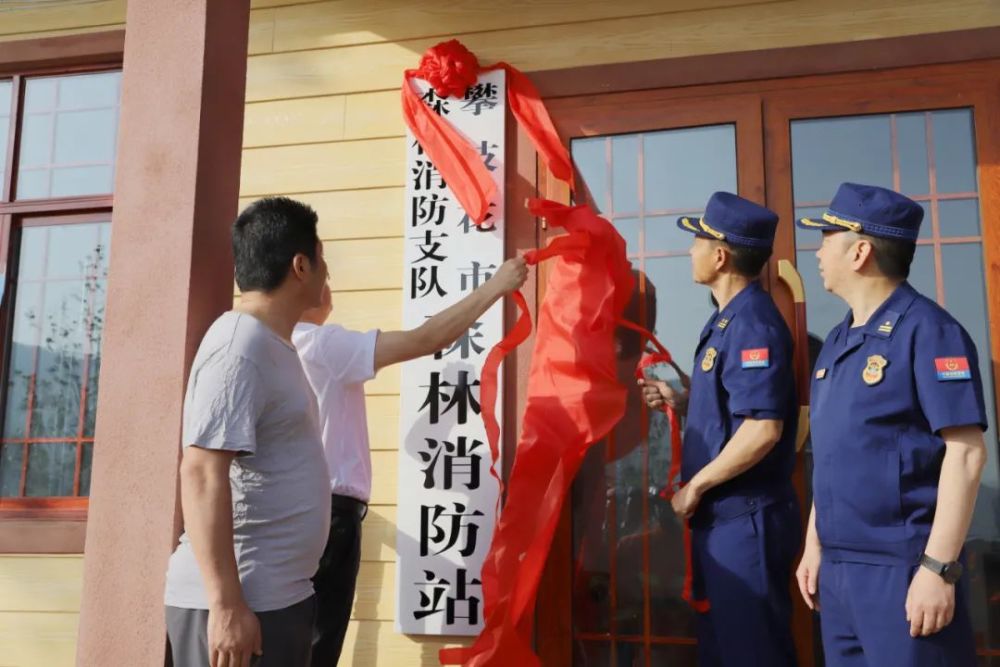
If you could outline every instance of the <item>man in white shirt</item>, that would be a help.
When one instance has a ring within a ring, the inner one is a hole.
[[[371,492],[372,474],[363,385],[384,367],[434,353],[457,340],[495,302],[524,284],[528,270],[522,258],[506,261],[488,281],[461,301],[432,317],[419,327],[408,331],[351,331],[334,324],[324,324],[333,310],[329,287],[324,289],[321,305],[304,313],[292,336],[307,377],[318,399],[323,442],[331,485],[331,521],[328,541],[313,582],[316,590],[317,612],[313,635],[312,666],[317,667],[334,667],[338,662],[351,611],[360,561],[361,527]]]
[[[183,413],[183,457],[179,468],[184,531],[168,565],[165,594],[168,636],[173,665],[182,667],[309,667],[315,600],[311,580],[324,549],[324,535],[329,526],[328,477],[325,473],[317,404],[290,338],[303,311],[319,304],[328,273],[316,229],[317,217],[310,207],[282,197],[257,201],[240,214],[232,229],[236,281],[243,293],[238,307],[216,319],[202,340],[189,375]]]

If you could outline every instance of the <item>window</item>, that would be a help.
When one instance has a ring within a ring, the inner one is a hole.
[[[613,433],[589,451],[574,482],[571,494],[573,574],[573,665],[694,665],[697,659],[695,615],[681,597],[686,566],[679,556],[683,529],[658,491],[665,487],[671,463],[668,419],[659,411],[645,411],[633,400]],[[572,156],[594,205],[625,238],[627,254],[637,272],[637,297],[626,310],[625,317],[655,332],[687,374],[691,373],[701,327],[714,311],[706,287],[692,283],[689,253],[692,237],[676,229],[678,216],[701,217],[705,203],[715,190],[737,191],[737,127],[731,123],[571,139]],[[619,380],[629,387],[643,345],[621,344]],[[665,379],[677,381],[672,372]]]
[[[29,74],[0,81],[0,177],[2,181],[0,245],[0,335],[0,512],[36,515],[56,510],[83,511],[89,494],[110,242],[110,228],[121,73],[116,70],[57,74]]]

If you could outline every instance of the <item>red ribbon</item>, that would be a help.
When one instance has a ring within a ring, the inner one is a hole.
[[[674,409],[664,402],[658,409],[666,415],[670,424],[671,462],[666,485],[659,495],[669,501],[680,487],[679,479],[681,471],[682,443],[680,428],[680,421]],[[709,600],[695,598],[693,592],[693,563],[691,531],[688,520],[683,520],[683,542],[686,566],[682,592],[682,597],[696,612],[707,612],[710,608]],[[669,353],[652,334],[631,323],[622,322],[622,324],[638,331],[657,347],[658,353],[644,355],[640,361],[635,373],[637,379],[644,379],[646,370],[657,364],[666,364],[673,365],[673,361]]]
[[[504,488],[503,480],[497,472],[496,467],[500,454],[499,444],[500,428],[496,413],[496,406],[498,391],[497,377],[500,366],[505,357],[527,339],[531,332],[532,326],[529,309],[521,291],[514,291],[513,296],[519,310],[518,319],[507,335],[491,349],[484,363],[480,377],[480,407],[491,455],[490,475],[498,482],[499,492],[497,501],[498,509],[503,496]],[[528,260],[529,265],[536,262]]]
[[[427,80],[439,97],[456,97],[464,95],[469,86],[475,84],[480,73],[501,69],[507,73],[507,93],[509,106],[517,121],[526,132],[543,160],[555,177],[568,183],[572,189],[574,180],[572,164],[567,149],[561,142],[537,90],[529,78],[515,68],[504,62],[482,68],[473,54],[456,39],[435,45],[423,55],[419,68],[406,70],[402,87],[402,100],[404,120],[463,208],[478,226],[485,221],[489,205],[496,195],[496,186],[478,150],[445,120],[429,109],[421,100],[410,79],[419,78]]]
[[[467,667],[531,667],[540,664],[531,647],[534,603],[540,577],[565,498],[588,447],[605,437],[624,414],[626,389],[617,381],[614,329],[621,323],[646,335],[669,361],[668,352],[644,329],[621,319],[634,287],[624,241],[612,225],[585,206],[569,207],[547,200],[531,200],[529,210],[569,233],[552,240],[547,247],[524,255],[529,264],[556,258],[539,316],[538,330],[528,383],[527,403],[504,510],[498,521],[482,572],[485,627],[471,648],[443,649],[439,657],[443,664],[463,664]],[[489,204],[496,196],[496,186],[476,149],[445,120],[430,110],[419,98],[410,79],[426,79],[440,98],[462,96],[482,72],[503,69],[507,75],[508,106],[553,175],[574,188],[572,162],[532,82],[522,73],[504,62],[482,68],[474,55],[454,39],[427,50],[418,69],[405,71],[402,89],[403,116],[409,128],[471,219],[479,226],[486,220]],[[514,327],[487,357],[480,379],[480,404],[492,459],[491,474],[503,485],[497,472],[500,430],[496,415],[497,375],[502,360],[531,334],[531,320],[523,294],[514,294],[520,313]],[[679,425],[671,414],[671,434],[679,449]],[[686,548],[690,551],[689,535],[685,533]]]
[[[540,578],[565,498],[588,447],[605,437],[624,414],[626,390],[618,381],[614,333],[634,288],[631,267],[626,258],[624,241],[612,225],[585,206],[568,207],[549,200],[529,201],[531,212],[568,231],[539,251],[525,254],[529,264],[554,259],[543,303],[539,309],[538,328],[528,382],[527,401],[507,495],[482,572],[485,627],[472,647],[441,650],[442,664],[463,664],[467,667],[530,667],[540,664],[531,647],[534,603]],[[519,320],[495,356],[491,352],[489,381],[496,383],[495,365],[514,347],[508,343],[526,337],[531,325],[524,307]],[[481,379],[481,410],[494,421],[496,390]],[[498,452],[498,442],[492,441],[491,452]],[[498,430],[491,429],[490,439],[498,438]]]

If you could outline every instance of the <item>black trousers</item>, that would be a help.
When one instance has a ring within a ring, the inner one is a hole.
[[[361,538],[361,524],[368,507],[362,502],[343,496],[333,494],[330,531],[327,544],[317,572],[313,579],[317,605],[313,633],[311,666],[316,667],[337,667],[353,605],[356,582],[360,564]]]

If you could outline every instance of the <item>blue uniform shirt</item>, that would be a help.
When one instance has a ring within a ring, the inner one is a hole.
[[[792,370],[793,344],[789,330],[773,301],[758,282],[753,282],[740,292],[725,308],[710,319],[701,334],[692,373],[689,406],[683,440],[682,479],[687,482],[700,470],[718,456],[745,418],[784,420],[783,436],[767,456],[746,472],[708,492],[699,505],[698,513],[725,518],[753,509],[758,499],[780,499],[790,495],[798,411]]]
[[[831,331],[818,357],[811,386],[812,443],[814,460],[813,490],[818,534],[826,557],[853,562],[915,565],[926,545],[936,506],[938,484],[945,447],[939,432],[944,428],[970,425],[987,426],[976,348],[962,326],[938,305],[903,282],[863,327],[851,328],[852,314]]]

